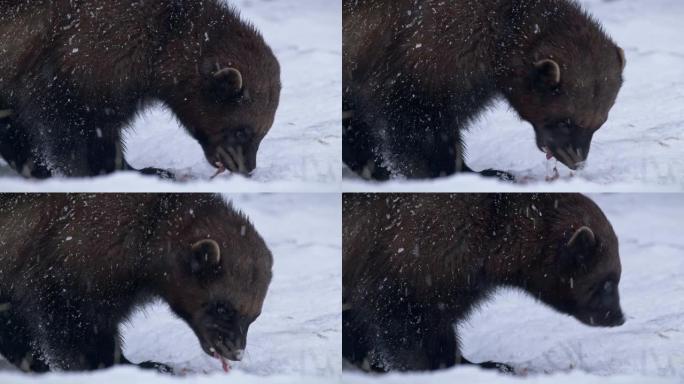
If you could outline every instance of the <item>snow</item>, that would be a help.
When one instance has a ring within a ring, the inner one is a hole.
[[[55,384],[91,384],[95,382],[102,384],[116,384],[120,383],[133,384],[175,384],[187,382],[178,378],[147,372],[142,372],[134,368],[118,368],[104,373],[62,374],[49,376],[49,378],[19,374],[5,374],[1,376],[3,383],[22,384],[50,383]],[[325,384],[337,381],[324,378],[287,375],[276,375],[265,378],[258,377],[239,372],[234,372],[227,376],[220,374],[212,374],[204,376],[193,376],[191,383],[200,384],[225,383],[230,382],[245,384],[255,383],[282,384],[298,383],[305,384]]]
[[[338,191],[341,174],[341,0],[306,0],[290,1],[240,0],[230,2],[240,10],[243,17],[257,26],[281,63],[283,88],[280,105],[273,128],[263,141],[258,156],[258,166],[251,179],[223,174],[212,181],[208,179],[216,172],[205,159],[200,145],[181,128],[171,113],[158,106],[152,107],[136,120],[125,136],[127,160],[136,168],[153,167],[169,169],[188,182],[178,183],[158,180],[154,177],[142,177],[132,172],[92,179],[37,181],[23,180],[0,159],[0,191],[178,191],[300,191],[330,191],[332,184]]]
[[[274,275],[261,315],[250,327],[245,358],[240,362],[231,362],[232,372],[227,375],[222,372],[221,363],[203,352],[194,334],[186,324],[171,313],[166,304],[158,303],[146,307],[121,328],[124,339],[124,354],[133,362],[152,360],[170,365],[178,372],[185,372],[199,382],[224,382],[228,380],[247,382],[254,380],[271,383],[293,382],[316,383],[339,379],[341,368],[341,197],[336,194],[280,194],[276,195],[240,195],[228,196],[237,208],[245,212],[266,241],[274,256]],[[0,367],[0,383],[19,382],[61,383],[92,382],[166,382],[171,380],[160,374],[147,372],[129,367],[120,367],[93,374],[73,374],[55,373],[33,377],[16,372],[5,363],[5,371]]]
[[[451,372],[441,372],[417,375],[388,375],[381,380],[357,374],[344,374],[342,383],[349,384],[363,384],[374,383],[391,384],[424,382],[432,384],[452,384],[457,383],[480,384],[519,384],[523,383],[536,384],[628,384],[666,384],[679,383],[675,380],[662,378],[650,378],[634,376],[617,376],[608,378],[577,372],[569,374],[559,374],[542,377],[530,377],[523,381],[519,378],[481,371],[476,368],[467,367]]]
[[[472,168],[479,170],[493,168],[511,172],[521,181],[515,184],[477,177],[459,175],[432,181],[394,181],[380,185],[361,181],[345,170],[344,189],[350,191],[370,190],[393,191],[422,190],[437,191],[522,191],[531,190],[576,191],[683,191],[684,184],[684,46],[682,18],[684,14],[684,3],[680,0],[581,0],[581,4],[602,23],[605,29],[625,51],[627,60],[624,85],[607,123],[595,134],[587,167],[571,176],[571,171],[562,164],[558,164],[561,180],[554,182],[545,182],[546,164],[544,154],[536,148],[533,129],[530,124],[521,121],[505,102],[498,102],[472,127],[465,137],[468,155],[465,162]]]
[[[684,300],[684,256],[684,239],[681,235],[681,219],[684,215],[684,195],[680,194],[589,195],[603,210],[612,224],[619,238],[622,269],[620,288],[621,302],[627,321],[623,326],[614,328],[594,328],[583,325],[573,318],[555,312],[525,294],[512,290],[501,290],[491,303],[484,304],[460,329],[464,356],[472,361],[496,361],[510,364],[531,383],[674,383],[684,381]],[[445,383],[465,382],[472,383],[497,383],[520,382],[519,376],[513,377],[475,369],[459,367],[445,372],[421,375],[392,375],[373,380],[355,373],[344,374],[344,383],[412,383],[416,382]]]

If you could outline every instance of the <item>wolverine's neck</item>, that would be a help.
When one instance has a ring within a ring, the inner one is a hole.
[[[490,238],[488,250],[491,262],[485,264],[487,273],[496,283],[509,286],[524,287],[529,270],[535,269],[543,252],[545,227],[548,223],[543,213],[545,209],[545,202],[541,200],[530,202],[529,196],[510,194],[496,195],[493,201],[493,208],[495,212],[493,228],[489,232]]]
[[[220,59],[212,56],[221,48],[221,54],[239,56],[238,52],[231,52],[230,48],[236,49],[242,39],[255,33],[250,27],[243,23],[239,16],[216,0],[186,0],[165,3],[157,9],[162,15],[156,17],[163,23],[159,27],[159,49],[154,54],[153,65],[155,96],[166,102],[160,95],[168,95],[179,89],[197,88],[196,82],[187,82],[191,79],[200,78],[200,74],[208,70],[202,66],[209,65],[213,71],[217,64],[227,64],[210,61]]]

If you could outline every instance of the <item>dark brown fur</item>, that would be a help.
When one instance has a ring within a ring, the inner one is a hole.
[[[155,298],[161,298],[192,328],[206,353],[213,355],[213,349],[228,359],[238,360],[245,345],[249,325],[259,316],[271,277],[272,257],[263,240],[246,218],[216,195],[137,195],[133,194],[69,195],[33,195],[0,195],[0,353],[23,370],[44,371],[48,369],[77,370],[95,369],[128,362],[121,354],[118,326],[141,305]],[[220,262],[216,259],[211,240],[218,244]]]
[[[343,5],[343,71],[345,120],[343,156],[346,164],[361,175],[381,179],[397,174],[413,178],[436,177],[470,170],[464,162],[463,130],[497,97],[505,98],[521,118],[534,125],[539,149],[546,148],[561,161],[573,169],[586,159],[593,134],[606,120],[622,83],[622,73],[625,62],[623,53],[602,30],[575,2],[566,0],[461,0],[453,1],[431,0],[344,0]],[[488,175],[505,173],[486,171]]]
[[[121,132],[149,102],[160,101],[172,111],[187,130],[202,146],[211,166],[221,164],[233,172],[248,173],[255,169],[257,149],[272,125],[280,94],[280,70],[278,61],[255,28],[241,20],[236,11],[218,0],[164,0],[143,2],[131,0],[88,0],[22,1],[17,0],[3,6],[0,16],[0,101],[0,120],[0,153],[11,166],[28,177],[48,177],[53,175],[90,176],[131,168],[124,159]]]
[[[560,312],[568,314],[589,325],[614,326],[624,323],[617,288],[621,273],[617,239],[608,220],[594,203],[582,195],[479,194],[415,194],[395,195],[373,194],[369,195],[344,195],[343,210],[343,353],[345,358],[367,369],[392,370],[423,370],[450,367],[462,361],[454,325],[466,319],[472,310],[501,286],[519,288]],[[594,238],[589,237],[583,227],[590,228]]]

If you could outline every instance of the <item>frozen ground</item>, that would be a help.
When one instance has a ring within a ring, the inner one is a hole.
[[[468,149],[467,163],[474,169],[494,168],[509,171],[521,180],[520,184],[508,185],[489,179],[458,176],[427,182],[411,182],[395,181],[380,186],[346,178],[344,190],[459,190],[497,191],[504,189],[526,190],[533,189],[582,191],[629,190],[684,190],[684,38],[684,2],[680,0],[580,0],[582,4],[604,25],[605,29],[625,51],[627,59],[625,82],[608,121],[595,135],[587,167],[572,177],[568,168],[559,163],[560,182],[546,183],[547,165],[544,156],[535,146],[533,128],[527,123],[520,121],[506,103],[500,102],[471,128],[465,139]]]
[[[205,160],[200,146],[179,126],[170,113],[158,107],[152,108],[134,123],[134,128],[126,137],[128,159],[132,165],[139,168],[151,166],[170,169],[189,182],[183,183],[160,182],[154,178],[144,178],[131,173],[88,180],[57,180],[41,183],[21,179],[0,159],[0,191],[165,191],[178,189],[196,191],[309,191],[339,189],[341,171],[341,0],[308,0],[286,1],[252,0],[231,0],[241,11],[243,16],[260,29],[281,63],[283,87],[280,105],[273,128],[263,142],[258,155],[258,167],[251,179],[223,175],[209,182],[215,170]]]
[[[172,315],[165,304],[151,305],[134,317],[128,325],[122,327],[125,340],[124,354],[133,361],[155,360],[169,364],[179,371],[187,371],[193,382],[207,383],[230,382],[248,383],[254,381],[270,383],[311,383],[339,381],[341,366],[341,203],[339,195],[327,194],[298,195],[294,194],[280,195],[243,195],[231,196],[237,207],[247,213],[275,256],[274,275],[261,316],[250,328],[245,360],[232,364],[233,371],[227,375],[222,371],[220,363],[203,352],[195,336],[187,325]],[[6,370],[0,370],[0,383],[38,382],[43,383],[125,383],[180,382],[166,376],[130,368],[118,368],[94,374],[51,374],[33,377],[9,370],[5,365]]]
[[[468,323],[460,328],[464,355],[472,361],[497,361],[511,364],[519,374],[533,383],[673,383],[684,382],[684,252],[684,239],[681,235],[681,226],[684,215],[684,195],[676,194],[667,195],[647,194],[643,195],[590,195],[604,210],[618,235],[623,272],[620,284],[621,304],[628,320],[623,326],[615,328],[594,328],[583,325],[569,316],[559,314],[517,291],[503,291],[471,317]],[[520,383],[521,379],[477,370],[457,368],[449,371],[428,375],[395,375],[380,379],[345,374],[345,382],[360,384],[365,383],[412,383],[416,382],[445,383],[467,382],[472,383]]]

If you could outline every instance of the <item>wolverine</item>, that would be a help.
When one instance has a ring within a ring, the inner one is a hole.
[[[210,165],[220,169],[248,175],[256,168],[257,150],[272,126],[279,101],[281,86],[278,60],[255,27],[243,20],[235,9],[218,0],[162,0],[142,2],[135,0],[64,0],[46,1],[13,0],[1,2],[0,26],[0,156],[22,176],[34,178],[95,176],[133,168],[125,159],[122,132],[145,107],[156,101],[169,109],[188,132],[201,146]],[[172,178],[171,172],[150,168],[142,172]]]
[[[100,194],[92,195],[70,194],[48,195],[0,195],[0,342],[0,354],[20,369],[30,372],[94,370],[120,364],[132,364],[123,354],[119,326],[135,311],[152,300],[160,299],[168,304],[172,311],[189,325],[205,353],[222,360],[241,360],[245,351],[249,327],[259,317],[272,275],[272,255],[260,235],[246,217],[218,196],[189,194],[175,195]],[[162,363],[144,362],[141,367],[167,369]]]
[[[606,121],[623,82],[622,74],[626,62],[624,53],[576,2],[568,0],[424,0],[343,0],[343,161],[350,169],[365,178],[384,180],[394,177],[431,178],[473,171],[465,162],[464,130],[498,98],[504,98],[520,118],[533,126],[539,149],[572,169],[581,168],[588,156],[593,135]],[[512,179],[509,173],[491,169],[481,171],[481,175]]]
[[[617,238],[610,223],[597,205],[583,195],[527,194],[455,194],[346,195],[343,201],[343,357],[363,370],[388,371],[418,371],[448,368],[458,364],[472,364],[462,356],[455,326],[467,320],[472,311],[492,296],[497,288],[508,287],[522,290],[554,310],[571,316],[589,326],[620,326],[625,320],[620,304],[618,289],[621,273]],[[504,363],[487,362],[481,366],[509,370]]]

